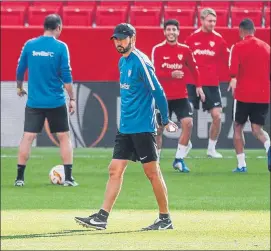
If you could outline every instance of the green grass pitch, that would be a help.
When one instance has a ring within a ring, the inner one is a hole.
[[[162,155],[161,167],[168,189],[170,210],[175,230],[152,232],[141,232],[140,229],[152,223],[158,216],[157,207],[150,183],[145,176],[140,163],[130,163],[126,171],[122,190],[109,219],[108,229],[104,231],[96,231],[83,228],[74,222],[74,216],[87,216],[100,208],[103,198],[105,186],[108,176],[107,168],[111,158],[112,149],[76,149],[74,153],[74,162],[73,175],[80,185],[76,187],[63,187],[50,184],[48,175],[51,168],[61,163],[58,148],[34,148],[26,170],[24,187],[13,187],[16,174],[16,161],[17,149],[7,148],[1,148],[1,250],[8,250],[106,250],[134,250],[138,249],[177,250],[270,250],[270,174],[267,169],[267,160],[264,150],[247,150],[248,173],[242,174],[231,173],[236,166],[236,159],[233,150],[223,150],[224,159],[207,159],[204,150],[192,150],[186,161],[191,170],[189,174],[177,173],[171,165],[176,150],[163,150]]]

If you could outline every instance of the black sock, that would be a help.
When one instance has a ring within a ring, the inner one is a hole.
[[[109,214],[108,212],[102,209],[100,209],[98,213],[100,219],[106,221],[107,221]]]
[[[72,176],[71,178],[72,170],[72,164],[65,164],[64,167],[65,177],[65,181],[72,181]]]
[[[17,176],[16,180],[24,180],[24,173],[26,166],[27,165],[19,165],[18,163],[17,168]]]
[[[165,219],[169,219],[169,217],[170,219],[169,214],[161,214],[160,212],[159,217],[159,219],[164,220]]]

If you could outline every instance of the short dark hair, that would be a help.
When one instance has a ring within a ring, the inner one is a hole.
[[[255,30],[254,22],[250,19],[248,18],[244,18],[246,19],[243,19],[239,25],[239,28],[249,32],[254,32]]]
[[[164,23],[164,30],[168,27],[166,26],[172,25],[176,26],[179,31],[179,26],[180,26],[179,22],[175,19],[170,19],[165,22]]]
[[[55,14],[51,14],[47,16],[46,17],[44,21],[44,29],[47,30],[53,30],[58,29],[56,28],[62,24],[62,22],[61,17],[59,15]]]

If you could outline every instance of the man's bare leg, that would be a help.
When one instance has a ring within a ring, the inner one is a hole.
[[[162,147],[163,133],[164,128],[163,126],[159,126],[157,129],[156,141],[157,147],[158,156],[156,157],[158,157],[157,161],[158,163],[160,162],[161,152]]]
[[[216,107],[212,109],[211,108],[210,113],[212,117],[212,121],[209,132],[209,139],[208,146],[207,155],[214,158],[222,158],[222,155],[216,151],[216,144],[221,131],[221,120],[222,108],[220,107]]]
[[[159,209],[159,219],[155,221],[155,223],[145,228],[142,229],[144,230],[154,230],[171,229],[173,228],[169,213],[168,202],[168,197],[167,188],[161,172],[160,167],[156,161],[151,161],[151,162],[143,164],[144,171],[149,180],[150,180],[156,199]]]
[[[173,163],[173,168],[181,172],[185,172],[186,173],[190,171],[189,169],[184,162],[184,159],[188,153],[191,148],[192,147],[188,145],[190,140],[193,126],[193,119],[189,117],[185,117],[187,118],[184,118],[180,121],[182,130],[179,140],[177,149],[174,162]]]
[[[19,146],[18,156],[17,169],[17,175],[15,183],[15,186],[23,186],[24,184],[24,174],[26,166],[28,160],[30,155],[31,149],[32,144],[37,135],[36,133],[24,132],[22,139]]]

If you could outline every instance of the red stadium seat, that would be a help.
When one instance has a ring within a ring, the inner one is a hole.
[[[200,7],[208,7],[212,8],[216,10],[217,8],[222,9],[229,9],[230,5],[231,5],[230,1],[201,1],[200,3]]]
[[[225,8],[226,9],[215,9],[217,16],[217,21],[216,25],[219,26],[227,27],[229,22],[229,10]],[[202,7],[198,9],[198,24],[200,24],[200,13],[203,8],[204,10],[204,7]]]
[[[269,27],[270,29],[270,16],[271,12],[270,14],[270,8],[267,8],[265,11],[265,27],[268,28]]]
[[[116,7],[97,6],[96,17],[96,25],[99,26],[113,26],[123,22],[127,22],[128,8]]]
[[[255,26],[260,27],[262,26],[262,11],[260,10],[254,9],[250,9],[244,10],[237,7],[232,7],[231,14],[232,23],[232,27],[240,26],[239,25],[240,23],[244,18],[248,18],[252,19],[255,25]]]
[[[178,20],[181,26],[194,26],[195,22],[195,11],[194,11],[190,9],[184,9],[180,8],[172,7],[165,6],[164,17],[165,21],[169,19],[174,19]]]
[[[1,6],[1,25],[24,25],[25,19],[26,7],[7,7]]]
[[[33,6],[42,7],[49,7],[47,6],[54,7],[60,7],[64,4],[63,3],[62,1],[33,1]]]
[[[135,6],[131,6],[130,18],[130,22],[132,25],[139,26],[160,26],[161,22],[161,8],[147,7]]]
[[[27,7],[29,6],[29,2],[25,1],[1,1],[1,6],[4,7]]]
[[[191,8],[189,9],[194,8],[194,10],[197,6],[197,1],[168,1],[166,4],[166,6],[172,7],[187,8]]]
[[[233,4],[233,6],[237,8],[238,6],[238,8],[247,9],[257,9],[261,10],[263,6],[263,2],[259,1],[234,1]]]
[[[163,3],[162,1],[135,1],[134,4],[134,6],[152,7],[161,8]]]
[[[94,8],[81,7],[65,6],[63,8],[63,25],[66,26],[92,26],[94,10]]]
[[[92,8],[96,6],[96,2],[94,1],[89,2],[91,1],[67,1],[67,6],[80,7],[85,7]]]
[[[101,1],[100,4],[100,6],[105,6],[109,7],[107,6],[122,7],[129,7],[129,6],[131,2],[129,1]]]
[[[57,13],[55,14],[59,14],[60,7],[45,7],[31,6],[29,7],[28,16],[28,24],[31,25],[43,25],[44,19],[47,15]]]

